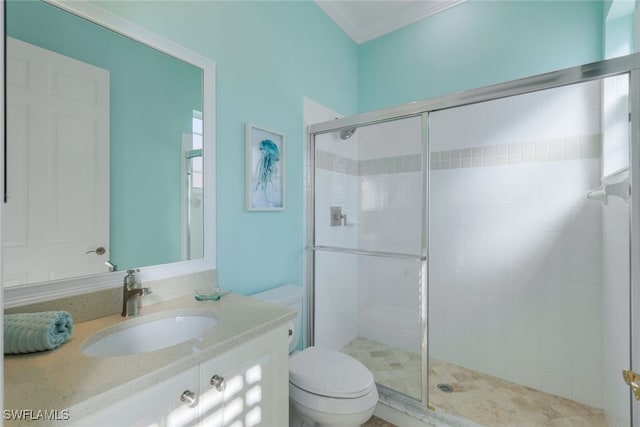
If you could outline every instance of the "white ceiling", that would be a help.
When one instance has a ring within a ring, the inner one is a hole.
[[[444,10],[459,4],[467,0],[316,0],[317,4],[357,43],[363,43]]]

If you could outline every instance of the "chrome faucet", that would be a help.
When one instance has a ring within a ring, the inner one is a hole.
[[[140,300],[142,295],[146,295],[152,293],[151,288],[143,288],[135,275],[140,270],[136,269],[137,270],[127,270],[127,274],[124,278],[123,289],[123,303],[121,316],[125,317],[139,314]]]

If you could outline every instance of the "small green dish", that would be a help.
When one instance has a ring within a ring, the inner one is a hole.
[[[224,296],[231,292],[229,291],[224,291],[217,287],[215,288],[204,288],[195,290],[196,293],[195,298],[198,301],[208,301],[206,300],[216,301],[220,300]]]

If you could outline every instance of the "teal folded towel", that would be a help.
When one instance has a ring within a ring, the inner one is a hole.
[[[4,315],[4,354],[15,354],[36,352],[54,349],[66,341],[71,335],[73,328],[73,324],[71,316],[67,311],[49,311],[48,312],[7,314]]]

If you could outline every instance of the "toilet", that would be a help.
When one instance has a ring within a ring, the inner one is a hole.
[[[339,426],[343,427],[360,426],[371,417],[378,400],[378,395],[373,376],[364,365],[352,357],[337,351],[313,346],[299,352],[295,351],[299,343],[302,324],[302,288],[292,285],[285,285],[254,295],[252,297],[290,308],[297,309],[298,315],[290,323],[289,328],[291,332],[289,340],[289,398],[290,426],[328,426]]]

